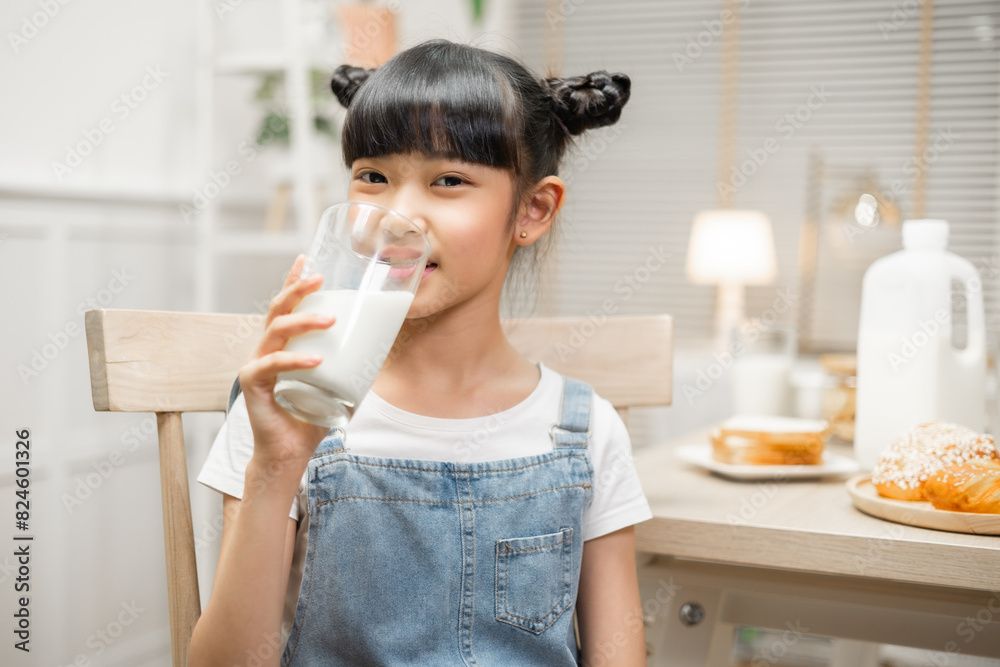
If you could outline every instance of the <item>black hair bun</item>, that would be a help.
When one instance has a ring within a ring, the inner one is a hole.
[[[346,108],[350,105],[359,88],[375,70],[348,65],[341,65],[333,73],[330,86],[333,92],[341,104]]]
[[[623,107],[630,97],[630,78],[622,73],[610,73],[602,70],[585,75],[569,78],[550,78],[546,80],[551,98],[552,111],[571,135],[577,135],[588,129],[610,125],[618,121]]]

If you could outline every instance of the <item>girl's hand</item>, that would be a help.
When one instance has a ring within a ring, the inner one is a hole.
[[[272,299],[267,316],[264,336],[250,360],[239,372],[239,380],[244,394],[254,437],[254,458],[267,463],[306,463],[329,429],[303,421],[291,415],[275,401],[273,392],[278,373],[318,366],[321,357],[282,350],[289,338],[311,330],[327,328],[335,322],[334,317],[310,313],[291,313],[306,294],[316,291],[322,283],[322,274],[315,274],[303,280],[299,279],[306,256],[300,254],[296,259],[279,294]]]

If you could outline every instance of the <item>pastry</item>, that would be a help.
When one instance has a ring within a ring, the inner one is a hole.
[[[871,479],[879,494],[885,497],[903,500],[925,500],[924,485],[930,477],[943,468],[980,461],[1000,460],[992,437],[957,424],[935,421],[922,424],[901,435],[880,456],[874,468]]]
[[[762,415],[743,415],[730,418],[715,428],[710,435],[713,447],[712,458],[723,463],[748,465],[817,465],[822,463],[822,455],[826,439],[832,429],[828,421]]]
[[[1000,462],[989,461],[982,463],[946,467],[938,471],[928,479],[924,487],[925,496],[936,509],[953,511],[1000,514]]]

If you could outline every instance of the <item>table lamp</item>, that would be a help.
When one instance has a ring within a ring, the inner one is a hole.
[[[688,278],[696,284],[719,284],[716,312],[715,351],[723,351],[729,346],[731,329],[739,326],[744,314],[744,285],[772,283],[777,273],[776,259],[771,225],[767,216],[757,210],[717,209],[698,212],[693,225],[688,249],[686,271]]]

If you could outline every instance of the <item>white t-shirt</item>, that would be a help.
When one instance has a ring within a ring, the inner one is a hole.
[[[467,462],[478,462],[538,455],[553,449],[548,427],[558,421],[562,399],[563,383],[560,374],[539,363],[541,373],[538,385],[526,399],[509,409],[484,417],[461,419],[432,418],[400,410],[369,391],[345,429],[345,445],[351,453],[368,456]],[[634,467],[629,437],[625,426],[611,403],[595,394],[590,415],[591,440],[587,443],[594,471],[593,501],[584,518],[584,541],[653,518]],[[253,452],[253,436],[243,393],[239,394],[215,439],[196,481],[214,489],[242,499],[246,468]],[[283,644],[287,639],[296,604],[308,536],[307,474],[303,475],[288,515],[299,521],[283,620]]]

